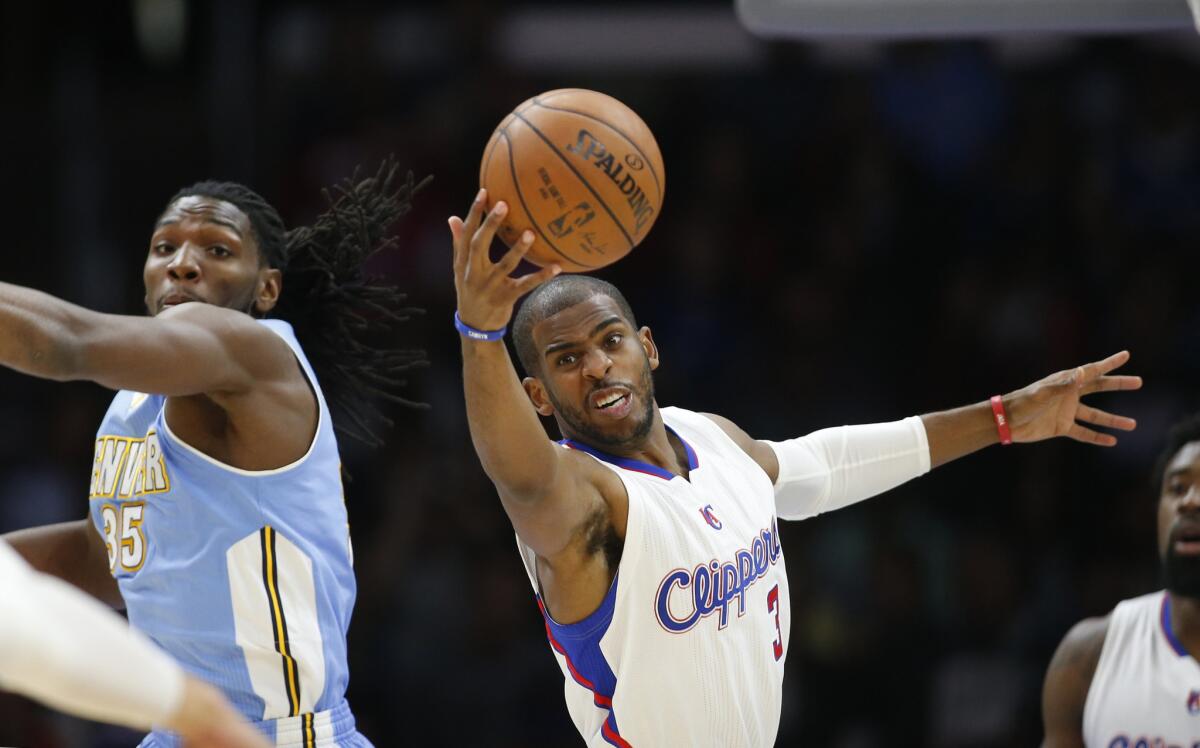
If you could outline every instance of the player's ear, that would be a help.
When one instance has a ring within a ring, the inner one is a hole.
[[[282,288],[282,272],[275,268],[264,268],[259,271],[255,289],[254,304],[256,310],[261,314],[267,313],[277,304]]]
[[[548,417],[554,415],[554,408],[550,401],[543,384],[537,378],[531,377],[524,377],[522,384],[531,402],[534,406],[539,415]]]
[[[649,326],[642,326],[638,332],[638,336],[644,351],[648,359],[651,370],[657,369],[660,362],[657,347],[653,339]]]

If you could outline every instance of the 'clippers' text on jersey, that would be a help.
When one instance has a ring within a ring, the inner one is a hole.
[[[660,410],[664,424],[686,447],[689,471],[686,478],[645,463],[608,455],[585,444],[567,441],[562,446],[587,452],[619,476],[628,493],[628,518],[621,558],[612,585],[599,608],[579,623],[560,625],[538,595],[548,641],[564,675],[567,706],[574,723],[589,746],[773,746],[780,718],[783,673],[790,625],[786,568],[777,530],[774,489],[765,472],[711,420],[702,414],[671,407]],[[535,554],[517,538],[535,592],[539,591]]]

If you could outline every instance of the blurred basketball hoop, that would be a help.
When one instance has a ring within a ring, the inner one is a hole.
[[[923,38],[1002,35],[1034,33],[1136,33],[1187,29],[1200,22],[1200,0],[736,0],[737,12],[743,24],[751,31],[762,36],[785,38],[870,37],[877,38]]]

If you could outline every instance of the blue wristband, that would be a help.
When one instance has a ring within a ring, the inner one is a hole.
[[[471,339],[481,341],[495,341],[503,339],[508,327],[503,327],[497,330],[482,330],[472,327],[461,320],[459,313],[455,310],[454,317],[454,324],[457,330],[463,335]]]

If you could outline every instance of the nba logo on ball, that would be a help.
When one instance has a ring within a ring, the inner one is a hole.
[[[509,206],[509,214],[497,233],[508,245],[514,245],[525,230],[533,230],[536,239],[525,259],[540,265],[558,263],[565,271],[582,272],[598,269],[620,259],[644,239],[661,210],[665,181],[661,153],[650,129],[628,106],[605,94],[581,89],[560,89],[540,94],[522,103],[500,123],[485,148],[480,177],[491,204],[504,200]]]
[[[1193,689],[1190,692],[1187,699],[1187,705],[1188,713],[1192,715],[1200,714],[1200,690]]]

